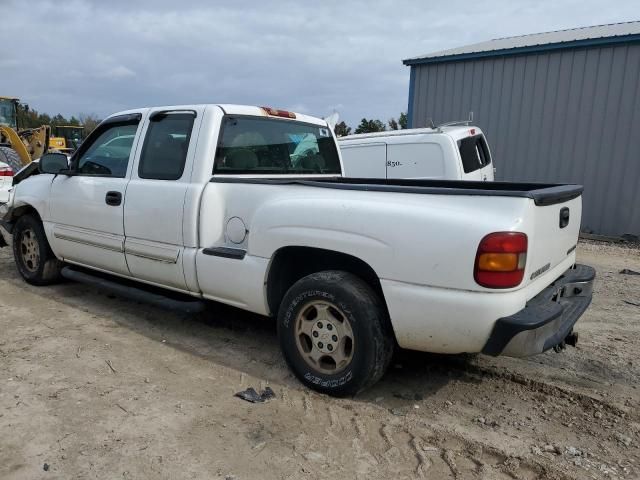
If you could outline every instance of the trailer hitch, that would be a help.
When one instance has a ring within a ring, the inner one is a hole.
[[[553,348],[556,353],[559,353],[565,349],[567,345],[574,347],[577,345],[579,336],[577,332],[572,331],[565,337],[566,338]]]

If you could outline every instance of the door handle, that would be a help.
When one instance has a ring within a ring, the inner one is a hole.
[[[105,200],[107,205],[113,206],[117,206],[121,205],[122,201],[122,193],[113,191],[109,191],[106,195]]]

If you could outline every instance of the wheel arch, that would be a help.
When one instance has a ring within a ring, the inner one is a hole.
[[[304,246],[285,246],[276,250],[272,256],[266,275],[266,292],[267,302],[270,313],[276,315],[282,300],[288,289],[298,280],[313,273],[326,270],[340,270],[349,272],[357,276],[367,283],[380,298],[388,314],[384,294],[379,277],[373,268],[365,261],[355,256],[338,251]]]
[[[30,204],[24,204],[17,207],[11,209],[8,215],[8,219],[6,219],[2,222],[2,226],[4,226],[8,233],[12,234],[15,224],[19,218],[25,215],[31,215],[35,216],[38,220],[42,222],[42,217],[36,208]]]

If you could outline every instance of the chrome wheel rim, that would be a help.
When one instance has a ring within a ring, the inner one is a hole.
[[[307,364],[315,370],[324,374],[335,374],[341,372],[351,363],[355,348],[354,335],[349,321],[343,311],[331,303],[323,301],[313,301],[308,303],[300,310],[295,323],[295,337],[298,351]]]
[[[40,256],[38,240],[33,229],[27,229],[22,232],[20,243],[20,250],[23,266],[30,272],[35,272],[39,269]]]

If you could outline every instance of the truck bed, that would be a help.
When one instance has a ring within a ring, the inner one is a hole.
[[[438,195],[504,196],[508,197],[531,198],[537,206],[548,206],[568,201],[581,195],[584,186],[571,184],[526,183],[446,180],[412,179],[382,179],[360,178],[320,177],[287,178],[253,177],[231,177],[213,176],[210,182],[227,183],[243,183],[281,185],[302,185],[321,188],[331,188],[343,190],[357,190]]]

